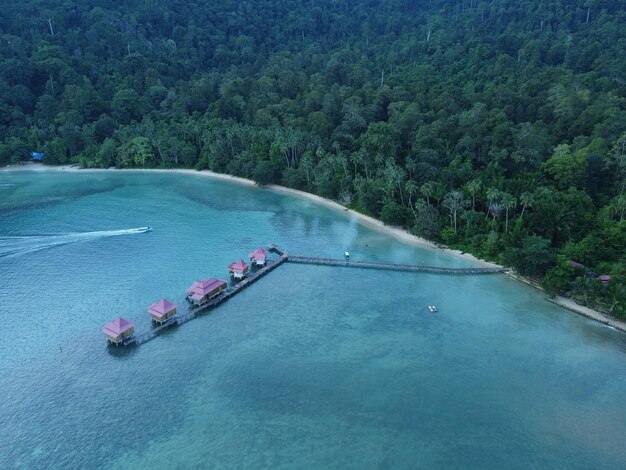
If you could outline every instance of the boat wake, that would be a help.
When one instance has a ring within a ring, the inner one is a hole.
[[[0,259],[14,257],[50,248],[79,242],[88,241],[117,236],[137,234],[144,233],[150,231],[151,227],[129,228],[128,229],[71,233],[36,236],[0,236]]]

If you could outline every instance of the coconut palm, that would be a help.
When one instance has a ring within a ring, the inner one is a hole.
[[[420,191],[425,198],[426,198],[427,203],[427,207],[430,207],[430,198],[433,194],[435,190],[435,188],[434,183],[430,182],[426,182],[420,186]]]
[[[495,202],[490,203],[489,206],[489,210],[493,217],[493,222],[495,223],[497,218],[501,212],[504,208],[503,204],[499,202]]]
[[[417,216],[412,201],[413,196],[417,193],[418,188],[416,182],[410,179],[405,183],[405,192],[407,193],[408,197],[408,206],[411,210],[417,222]]]
[[[478,194],[482,187],[482,183],[479,179],[476,179],[469,181],[465,186],[466,191],[468,192],[472,199],[472,210],[475,210],[475,198],[477,194]]]
[[[509,210],[514,209],[517,203],[517,199],[511,195],[507,193],[502,193],[502,204],[505,210],[505,233],[508,232]]]
[[[486,215],[485,220],[489,217],[491,210],[491,206],[495,203],[499,202],[501,193],[498,189],[494,188],[489,188],[486,193],[488,201],[488,209]],[[495,221],[495,216],[494,219]]]
[[[532,193],[528,192],[522,192],[520,196],[520,201],[523,207],[520,215],[520,219],[522,218],[527,207],[532,207],[532,205],[534,201],[534,196]]]

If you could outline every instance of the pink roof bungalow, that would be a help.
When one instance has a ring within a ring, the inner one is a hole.
[[[159,323],[163,323],[176,315],[176,310],[177,306],[173,303],[167,299],[161,299],[150,306],[147,311],[155,322]]]
[[[600,275],[598,278],[601,282],[606,283],[610,281],[612,276],[604,274],[606,275]]]
[[[240,279],[244,278],[247,274],[249,270],[249,265],[241,259],[231,264],[228,267],[231,276],[236,279]]]
[[[202,304],[218,294],[227,287],[227,282],[223,280],[214,278],[209,278],[194,282],[187,291],[187,300],[194,305],[197,306]]]
[[[118,345],[124,341],[124,340],[133,336],[135,327],[134,323],[121,317],[118,317],[103,326],[102,330],[106,337],[108,342]]]
[[[259,248],[249,254],[249,257],[252,263],[258,266],[262,266],[266,264],[267,256],[268,253],[264,248],[260,247]]]

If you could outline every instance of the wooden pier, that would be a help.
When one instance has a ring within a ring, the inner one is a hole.
[[[403,264],[397,264],[381,262],[359,261],[340,259],[298,256],[289,255],[287,261],[292,263],[318,265],[385,270],[434,273],[439,274],[491,274],[505,272],[510,270],[502,267],[486,268],[453,268]]]
[[[148,331],[135,336],[123,344],[127,345],[133,343],[136,345],[142,344],[156,337],[166,328],[176,325],[180,325],[194,319],[198,315],[206,313],[215,307],[224,302],[255,282],[288,260],[288,256],[287,252],[274,245],[270,245],[268,250],[279,255],[278,259],[274,260],[268,260],[266,265],[252,273],[242,280],[227,288],[221,292],[216,296],[200,306],[192,309],[183,314],[180,313],[173,317],[163,324]]]
[[[191,309],[185,313],[179,313],[162,324],[146,332],[135,335],[123,341],[122,345],[140,345],[158,336],[164,329],[187,322],[199,315],[206,313],[235,295],[281,265],[286,262],[302,264],[358,268],[413,272],[423,272],[439,274],[491,274],[509,271],[509,269],[501,267],[489,268],[452,268],[379,262],[362,261],[289,255],[286,251],[276,245],[272,244],[267,247],[269,252],[278,255],[277,259],[267,261],[266,265],[252,273],[242,280],[225,289],[216,296],[200,306]]]

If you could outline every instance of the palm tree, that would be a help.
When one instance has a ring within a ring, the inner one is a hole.
[[[472,199],[472,210],[475,210],[475,199],[476,195],[480,190],[482,186],[482,183],[479,179],[475,179],[468,182],[465,187],[467,191],[470,195]]]
[[[363,153],[359,151],[360,152],[354,152],[350,154],[350,162],[353,164],[354,168],[354,178],[356,179],[358,172],[358,166],[364,163],[364,158]]]
[[[334,163],[342,169],[346,178],[348,178],[348,161],[344,154],[335,154],[334,159]]]
[[[534,201],[534,196],[532,193],[528,192],[522,192],[520,196],[520,201],[523,207],[520,215],[520,219],[522,218],[527,207],[532,207],[532,205]]]
[[[425,198],[426,198],[428,208],[430,205],[430,198],[433,194],[435,190],[434,184],[431,182],[426,182],[420,186],[420,191]]]
[[[441,182],[435,182],[434,185],[434,190],[432,196],[437,202],[437,205],[440,206],[442,200],[446,193],[447,189],[445,184]]]
[[[416,221],[417,221],[417,217],[412,201],[412,197],[416,194],[418,189],[417,185],[414,180],[409,179],[405,184],[405,192],[407,193],[408,197],[408,206],[411,210],[413,214]]]
[[[501,192],[498,189],[494,188],[489,188],[486,193],[488,201],[488,208],[485,219],[486,221],[489,216],[491,210],[491,206],[495,203],[500,199]],[[494,219],[495,221],[495,216]]]
[[[505,225],[505,233],[508,232],[508,228],[509,212],[510,209],[514,209],[517,203],[517,199],[511,195],[507,193],[502,193],[502,204],[505,209],[506,218]]]
[[[497,218],[504,207],[502,203],[493,201],[495,202],[490,203],[489,206],[489,210],[491,213],[493,217],[493,221],[495,224]]]
[[[408,176],[409,178],[413,178],[414,174],[415,173],[417,169],[417,164],[412,158],[408,157],[406,159],[405,167],[408,172]]]
[[[404,205],[403,185],[402,183],[406,177],[406,171],[391,161],[387,161],[385,168],[382,172],[387,189],[388,198],[393,199],[394,193],[396,188],[398,189],[400,196],[402,205]]]
[[[386,159],[384,155],[380,154],[376,154],[374,157],[374,163],[379,167],[384,165],[386,161]]]

